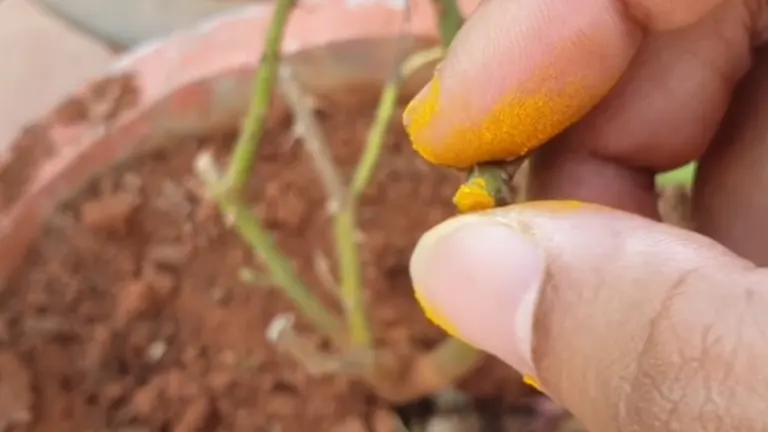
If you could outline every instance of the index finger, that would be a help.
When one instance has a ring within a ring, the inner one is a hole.
[[[643,37],[644,28],[627,7],[629,1],[609,0],[485,0],[466,24],[454,42],[442,67],[406,110],[404,120],[415,149],[431,163],[462,168],[478,163],[511,159],[525,154],[539,146],[579,119],[605,96],[627,68]],[[675,2],[692,13],[703,13],[701,4],[712,4],[718,0],[689,0]],[[653,0],[632,0],[647,5],[643,16],[653,17],[656,3],[664,3],[666,13],[670,3]]]

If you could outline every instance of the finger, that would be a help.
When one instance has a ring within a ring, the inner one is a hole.
[[[761,265],[768,265],[768,233],[764,228],[768,212],[768,147],[768,52],[767,48],[759,51],[754,67],[744,80],[735,94],[732,106],[723,122],[721,131],[714,140],[712,148],[700,162],[694,193],[693,208],[695,223],[699,231],[718,240],[737,253]]]
[[[564,202],[537,202],[454,218],[429,231],[420,241],[411,260],[411,274],[426,310],[466,341],[492,353],[539,381],[545,392],[570,410],[592,431],[640,430],[699,431],[704,423],[715,429],[758,430],[767,427],[762,401],[768,398],[768,376],[760,374],[768,348],[764,330],[768,324],[767,274],[706,237],[623,212],[592,205]]]
[[[627,211],[653,219],[658,219],[657,195],[654,180],[655,172],[647,169],[639,168],[595,155],[576,145],[557,146],[551,145],[540,148],[531,160],[526,196],[530,200],[542,200],[565,199],[596,203]]]
[[[580,121],[534,155],[528,196],[534,199],[577,199],[604,204],[652,217],[657,217],[656,196],[653,180],[655,172],[671,169],[698,157],[704,152],[716,131],[730,101],[730,96],[739,79],[746,73],[750,62],[750,27],[746,8],[741,3],[729,2],[719,6],[704,18],[687,28],[646,38],[626,73],[612,92]]]
[[[717,0],[688,1],[650,0],[623,0],[631,14],[636,17],[647,26],[654,30],[668,30],[682,27],[691,24],[699,17],[704,15],[723,1]]]
[[[610,94],[582,120],[556,139],[556,146],[573,145],[586,148],[594,155],[629,165],[657,170],[668,170],[686,163],[702,154],[711,140],[728,106],[734,88],[751,66],[751,21],[748,10],[742,2],[729,1],[721,5],[696,23],[686,28],[648,37],[643,43],[624,76]]]
[[[642,23],[627,11],[624,0],[575,0],[567,2],[556,0],[486,0],[468,21],[455,40],[442,68],[409,106],[404,115],[404,120],[416,150],[433,163],[461,167],[484,161],[503,160],[521,155],[545,142],[581,117],[609,91],[627,67],[643,37]],[[680,13],[699,18],[715,0],[688,0],[673,2],[681,6]],[[653,15],[656,7],[648,7]],[[709,6],[689,7],[695,4]]]

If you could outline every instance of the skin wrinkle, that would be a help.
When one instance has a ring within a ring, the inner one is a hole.
[[[753,325],[768,319],[757,312],[768,307],[768,290],[758,290],[747,296],[742,291],[746,285],[741,277],[755,271],[751,263],[730,257],[725,249],[703,237],[695,237],[689,242],[682,242],[670,234],[678,229],[664,227],[660,233],[642,232],[648,222],[640,219],[616,223],[609,212],[597,220],[571,213],[551,212],[533,207],[517,217],[506,216],[499,209],[488,214],[517,225],[531,219],[530,230],[547,254],[547,270],[538,307],[534,315],[533,360],[540,383],[555,400],[568,406],[596,432],[624,430],[635,432],[690,430],[721,430],[724,417],[746,432],[757,415],[745,401],[754,394],[766,399],[768,388],[751,388],[766,378],[753,382],[748,374],[751,369],[760,370],[753,349],[765,353],[764,330],[758,327],[759,335],[751,335]],[[594,232],[607,229],[610,240],[601,246],[599,251],[584,251],[579,245]],[[621,297],[618,284],[636,284],[640,290],[629,297]],[[626,326],[620,340],[601,324]],[[653,250],[672,250],[671,256],[659,257]],[[739,297],[731,298],[726,286],[733,286]],[[735,336],[736,325],[742,330],[741,343]],[[600,411],[590,407],[603,400]],[[640,260],[631,252],[644,251]],[[768,279],[763,272],[755,281]],[[736,279],[728,278],[730,272],[740,276]],[[594,315],[595,310],[604,311],[601,316]],[[649,327],[648,320],[654,316],[653,325]],[[566,318],[558,321],[552,320],[554,316]],[[582,291],[573,287],[591,287]]]
[[[697,268],[691,268],[676,279],[668,291],[666,290],[657,310],[649,322],[648,330],[635,361],[634,370],[634,378],[630,380],[631,383],[625,396],[619,404],[626,405],[619,411],[625,413],[627,417],[619,420],[620,425],[625,422],[629,425],[635,424],[633,417],[637,414],[635,406],[640,406],[641,413],[636,424],[641,424],[643,406],[642,402],[633,403],[632,398],[637,394],[643,394],[636,389],[641,388],[643,382],[647,383],[654,387],[654,377],[652,371],[646,371],[642,364],[653,357],[655,347],[654,342],[654,336],[661,325],[664,312],[671,309],[675,299],[681,295],[686,283],[697,272]],[[647,426],[652,426],[652,422],[645,421]],[[659,388],[656,394],[664,394]],[[651,372],[647,377],[643,375]]]
[[[677,0],[673,1],[665,0],[616,0],[626,12],[629,17],[634,17],[633,21],[637,23],[643,28],[649,30],[667,30],[671,28],[680,27],[690,24],[724,1],[722,0]]]
[[[743,0],[743,3],[745,12],[744,17],[747,23],[745,28],[751,28],[750,37],[752,46],[758,46],[765,43],[768,35],[768,1],[764,0]]]
[[[621,387],[622,392],[613,392],[616,382],[608,382],[617,375],[606,374],[599,384],[611,394],[629,394],[636,392],[627,398],[635,398],[633,409],[640,412],[654,408],[648,402],[657,398],[663,402],[659,406],[667,410],[652,411],[648,421],[659,419],[671,428],[676,421],[684,420],[683,425],[693,430],[719,430],[727,428],[726,418],[732,422],[742,421],[755,413],[748,410],[753,406],[745,403],[740,406],[732,405],[738,400],[753,397],[757,400],[766,400],[766,387],[760,388],[760,384],[765,378],[750,379],[748,374],[751,369],[746,368],[754,357],[749,355],[758,352],[768,353],[766,331],[766,322],[765,311],[768,301],[753,298],[760,287],[755,286],[741,298],[741,292],[737,292],[737,298],[725,302],[721,312],[717,310],[717,304],[709,306],[715,311],[703,317],[718,324],[695,322],[675,322],[672,316],[667,316],[667,323],[662,318],[660,324],[656,324],[658,334],[654,336],[659,345],[653,347],[648,340],[649,334],[643,344],[643,350],[652,352],[644,354],[650,357],[643,366],[652,371],[656,368],[664,373],[658,374],[648,373],[644,376],[636,370],[631,391]],[[593,376],[599,376],[600,370],[596,367],[590,368],[587,373],[589,377],[577,376],[578,366],[584,366],[583,361],[578,360],[582,363],[573,365],[571,371],[564,370],[569,366],[565,365],[560,369],[549,367],[555,371],[545,376],[552,383],[571,385],[575,383],[589,383]],[[731,94],[727,88],[720,89],[720,83],[713,78],[723,78],[728,72],[722,68],[727,64],[740,64],[738,60],[732,59],[737,55],[729,55],[720,59],[710,60],[710,68],[700,73],[710,79],[702,81],[715,81],[712,86],[702,86],[702,92],[708,87],[714,87],[718,93]],[[616,364],[621,365],[622,358],[605,353],[611,361],[595,356],[595,366],[606,366],[613,371]],[[565,286],[555,288],[556,293],[579,285],[564,275],[560,280],[553,281]],[[648,431],[632,423],[622,424],[618,421],[618,430],[635,430]],[[671,309],[686,306],[685,302],[679,296],[667,306]],[[706,58],[702,54],[697,52],[690,61],[700,66]],[[630,273],[641,270],[648,272],[665,271],[658,268],[654,269],[650,266],[630,269]],[[739,205],[729,206],[722,205],[722,208],[731,209],[730,218],[739,214]],[[742,47],[735,44],[725,51],[736,52],[749,49],[746,45]],[[758,3],[761,10],[765,11],[766,0],[756,2],[747,0],[746,5]],[[586,346],[607,347],[600,341],[590,341]],[[710,102],[699,99],[697,103],[704,105],[717,105],[719,101]],[[605,285],[606,274],[598,273],[600,277],[597,283]],[[606,408],[606,412],[614,413],[613,402],[617,399],[609,399],[611,406]],[[717,39],[720,43],[714,44],[714,50],[721,50],[724,40]],[[722,37],[728,37],[734,35],[737,29],[728,30]],[[738,337],[733,337],[734,334],[727,331],[737,326]],[[696,118],[691,124],[699,125],[706,120]],[[647,278],[646,274],[632,273],[632,277]],[[728,275],[728,268],[718,268],[722,275]],[[621,305],[630,316],[633,310],[626,305]],[[565,309],[562,305],[550,308],[561,312]],[[586,314],[583,310],[578,312],[578,316],[583,318]],[[553,333],[563,330],[553,325]],[[692,328],[697,331],[685,333],[686,328]],[[745,69],[748,65],[749,56],[745,56]],[[684,290],[688,297],[693,296],[689,290]],[[755,424],[743,429],[754,430]],[[701,285],[715,286],[710,282],[705,282]],[[564,333],[578,338],[580,334]],[[576,351],[577,358],[585,353]],[[647,279],[652,282],[657,279],[651,276]],[[564,336],[554,334],[554,338],[559,339]],[[733,285],[735,281],[729,280],[726,284]],[[687,298],[688,302],[698,306],[691,299]],[[678,281],[670,285],[686,284]],[[699,300],[706,300],[703,292]],[[737,291],[742,291],[742,286],[736,286]],[[656,287],[646,286],[650,290],[656,290]],[[628,321],[639,320],[629,316]],[[681,120],[680,129],[686,127]],[[738,19],[745,19],[744,15],[739,15]],[[659,350],[654,357],[653,349]],[[594,415],[603,416],[604,411]],[[739,345],[739,340],[743,340],[743,346]],[[536,319],[536,326],[542,318]],[[677,345],[673,344],[676,340],[681,342]],[[759,305],[763,306],[762,316]],[[594,318],[589,324],[595,325]],[[752,369],[760,372],[760,367]],[[669,366],[667,370],[662,370],[665,366]],[[572,348],[572,343],[565,342]],[[668,276],[667,283],[672,282]],[[580,185],[581,190],[587,189]],[[620,295],[613,298],[621,299]],[[667,315],[673,313],[667,310]],[[623,350],[623,345],[617,348]],[[568,350],[558,350],[561,353]],[[630,177],[633,181],[638,178]],[[709,121],[717,123],[714,119]],[[722,312],[723,317],[717,313]],[[660,423],[652,423],[656,426]]]
[[[543,312],[547,309],[547,304],[537,309],[534,315],[534,334],[532,350],[532,360],[535,368],[546,365],[550,347],[540,344],[535,341],[551,341],[560,339],[562,336],[553,333],[553,329],[545,318],[549,316],[558,315],[556,311]],[[539,376],[540,382],[545,389],[550,382],[557,383],[561,386],[565,386],[582,389],[582,392],[595,387],[590,384],[600,379],[600,368],[588,368],[576,377],[580,381],[574,381],[574,376],[570,375],[565,368],[556,368],[552,370],[546,367],[548,373],[543,377]],[[547,270],[543,282],[539,306],[543,305],[540,301],[555,298],[564,299],[563,293],[575,294],[574,290],[568,290],[568,286],[574,283],[573,279],[565,283],[560,281],[561,272],[554,269],[569,267],[568,261],[549,256]],[[586,293],[582,292],[579,300],[572,300],[578,304],[586,304],[599,302],[597,298],[583,298]],[[550,243],[553,250],[557,250],[557,239],[546,238],[539,234],[539,239],[542,244]],[[608,280],[606,276],[601,274],[594,274],[591,276],[599,278],[597,284],[608,286]],[[611,230],[609,236],[618,235],[619,231],[608,225],[606,229]],[[621,252],[605,254],[612,257],[621,256]],[[598,295],[605,290],[594,290],[591,294]],[[558,400],[559,395],[549,395],[562,404],[563,400]],[[570,317],[575,321],[581,321],[580,317]],[[615,421],[608,421],[615,425],[620,425]],[[620,243],[611,243],[614,247]],[[568,309],[567,303],[563,308]],[[559,377],[552,374],[559,373]],[[545,250],[550,248],[544,245]]]
[[[681,351],[682,357],[673,361],[680,368],[695,375],[685,378],[676,373],[659,375],[657,371],[647,368],[649,362],[674,359],[668,351],[676,338],[682,340],[692,335],[680,334],[669,337],[670,332],[675,330],[674,320],[682,305],[689,304],[690,298],[703,293],[692,292],[692,288],[704,286],[701,282],[713,279],[704,271],[693,269],[677,280],[653,321],[652,330],[639,358],[638,367],[640,371],[628,394],[626,412],[639,414],[636,419],[629,415],[623,420],[628,427],[638,427],[642,430],[658,430],[659,424],[664,425],[661,430],[679,430],[694,421],[699,423],[699,430],[732,430],[734,425],[729,429],[718,427],[713,423],[726,424],[724,416],[743,426],[745,412],[739,410],[739,402],[753,391],[742,386],[752,383],[742,373],[738,376],[735,367],[744,368],[744,363],[740,362],[742,350],[754,349],[755,345],[745,334],[753,329],[759,334],[762,352],[768,352],[765,333],[757,318],[764,316],[761,306],[768,304],[762,291],[756,291],[754,287],[746,287],[738,302],[724,304],[724,311],[709,311],[717,314],[707,318],[712,321],[703,328],[693,326],[693,330],[702,330],[700,348],[696,356],[689,358]],[[683,385],[676,404],[669,405],[666,396],[676,383]],[[649,407],[665,407],[665,413],[649,412]],[[647,414],[664,415],[659,423]],[[765,399],[765,389],[754,397]],[[712,373],[723,375],[713,380]],[[703,304],[710,309],[717,306]],[[733,412],[732,417],[727,417],[728,412]],[[667,401],[659,405],[658,400]],[[682,341],[679,346],[686,347]]]
[[[727,380],[733,371],[733,368],[725,368],[723,372],[718,380],[702,380],[702,386],[707,389],[702,393],[704,399],[703,400],[697,417],[701,419],[702,426],[707,429],[704,424],[711,425],[712,421],[704,415],[708,412],[714,412],[718,423],[714,426],[713,430],[721,430],[724,422],[724,418],[717,408],[718,404],[714,395],[715,393],[714,388],[723,388],[728,384]],[[710,350],[716,341],[710,341],[710,336],[712,336],[712,326],[708,326],[702,334],[700,358],[706,359],[709,355]],[[719,371],[716,367],[710,374],[712,375],[719,374]],[[734,344],[731,351],[733,352],[736,346]],[[709,385],[709,383],[715,383],[715,385]],[[706,365],[702,362],[702,367]]]
[[[744,339],[743,334],[744,329],[745,313],[747,311],[751,297],[749,288],[745,292],[744,309],[740,313],[734,314],[737,318],[737,333],[736,338],[730,349],[726,354],[726,358],[731,360],[724,363],[731,366],[724,369],[723,381],[716,386],[706,385],[714,382],[714,380],[709,380],[706,376],[702,378],[702,387],[709,387],[707,391],[703,392],[705,399],[702,401],[697,418],[701,422],[700,427],[705,428],[708,420],[706,414],[708,412],[715,412],[720,419],[722,425],[724,422],[719,406],[714,400],[714,395],[717,388],[727,388],[728,384],[726,380],[734,371],[734,366],[737,362],[738,348],[743,345],[742,343]],[[702,358],[707,359],[705,348],[710,348],[714,343],[702,345]],[[708,411],[707,409],[707,401],[711,401],[716,408]],[[711,332],[715,324],[707,328],[704,337]],[[721,430],[718,427],[713,430]],[[719,369],[715,367],[715,372]]]

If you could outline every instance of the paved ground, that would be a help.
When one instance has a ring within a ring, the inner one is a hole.
[[[72,29],[47,14],[30,0],[0,0],[0,49],[4,59],[0,72],[0,146],[6,145],[16,134],[20,127],[45,111],[78,85],[105,68],[113,54],[105,47]]]

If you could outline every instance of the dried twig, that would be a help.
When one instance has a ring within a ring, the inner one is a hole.
[[[294,130],[297,136],[303,139],[304,145],[310,155],[328,195],[332,212],[336,212],[343,204],[346,199],[347,191],[338,169],[334,162],[324,133],[314,114],[311,101],[302,90],[295,78],[292,70],[286,65],[281,65],[279,69],[279,87],[287,103],[290,107],[294,118]]]
[[[280,77],[281,86],[294,115],[294,120],[317,169],[328,191],[333,217],[334,242],[336,247],[340,281],[340,295],[346,316],[350,344],[352,348],[361,351],[370,351],[373,342],[366,310],[356,234],[357,229],[356,214],[356,202],[350,198],[346,186],[342,184],[338,171],[332,161],[327,140],[298,85],[287,68],[282,67]]]

